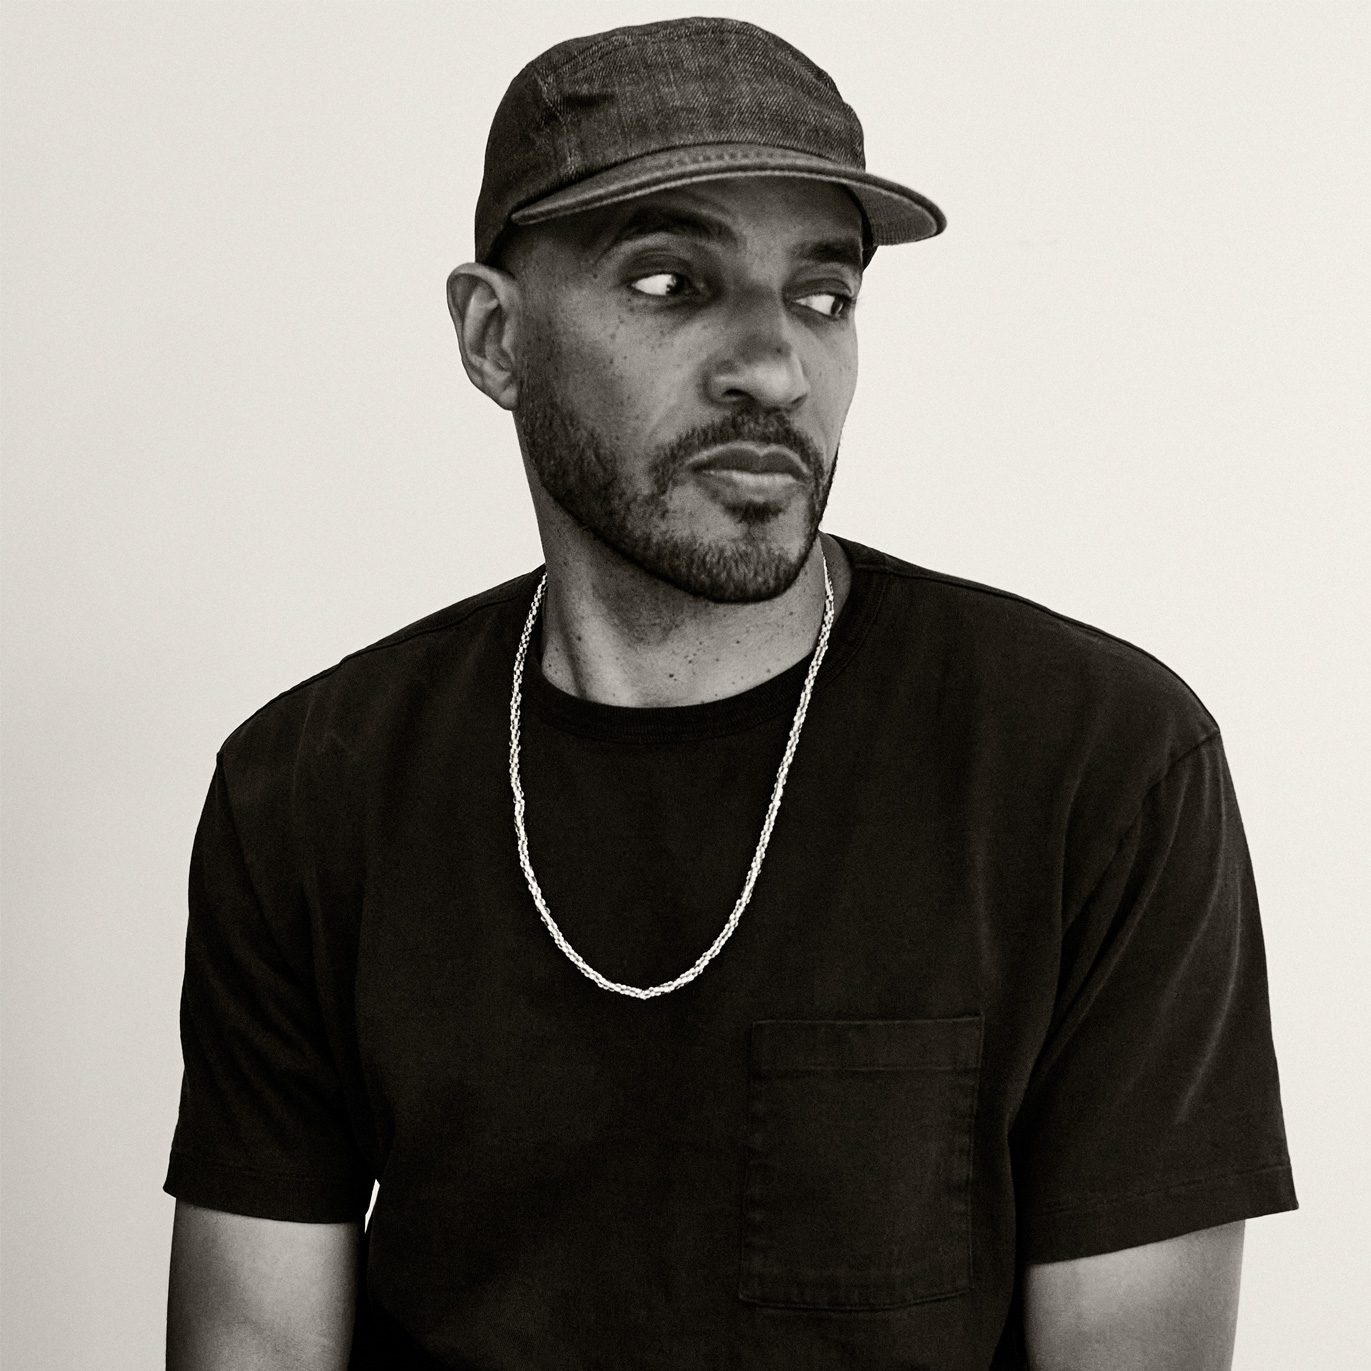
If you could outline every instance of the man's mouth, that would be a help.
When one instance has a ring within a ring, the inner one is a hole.
[[[769,489],[790,481],[806,481],[810,477],[805,464],[794,452],[784,446],[737,442],[709,449],[704,456],[691,463],[688,469],[692,472],[730,479],[742,478],[741,483],[749,483],[748,478]]]

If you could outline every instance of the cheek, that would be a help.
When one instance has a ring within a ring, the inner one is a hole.
[[[855,333],[847,345],[830,353],[826,352],[814,368],[811,397],[830,442],[830,447],[836,444],[855,392],[857,377],[857,350]]]
[[[529,387],[555,395],[558,404],[581,421],[601,429],[616,410],[620,385],[617,379],[617,350],[611,331],[596,334],[578,326],[576,310],[561,311],[549,311],[530,323],[525,339],[524,358]]]
[[[680,405],[689,372],[687,365],[659,341],[644,338],[641,331],[623,318],[609,318],[602,329],[594,332],[579,331],[570,337],[564,361],[570,384],[576,389],[576,406],[601,430],[614,436],[621,445],[637,446],[649,442]]]

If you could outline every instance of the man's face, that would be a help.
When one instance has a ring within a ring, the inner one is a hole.
[[[853,200],[835,185],[789,178],[739,178],[666,191],[551,223],[526,234],[509,264],[522,289],[516,422],[537,500],[547,498],[629,562],[690,594],[720,602],[751,602],[777,597],[794,582],[810,553],[831,485],[843,423],[857,382],[857,344],[851,309],[861,283],[861,217]]]

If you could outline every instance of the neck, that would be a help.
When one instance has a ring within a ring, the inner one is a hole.
[[[628,707],[679,706],[703,703],[742,693],[794,665],[814,651],[824,608],[824,556],[833,582],[835,613],[840,610],[850,584],[850,570],[840,544],[822,533],[795,583],[777,599],[756,604],[720,605],[690,596],[648,575],[601,546],[593,557],[561,555],[555,541],[544,540],[548,577],[542,632],[541,663],[544,676],[557,688],[587,700]]]

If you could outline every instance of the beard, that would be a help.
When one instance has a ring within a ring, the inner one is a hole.
[[[836,471],[836,457],[826,476],[819,447],[782,412],[754,407],[738,410],[689,431],[647,453],[644,461],[626,452],[576,416],[557,391],[557,378],[575,374],[544,341],[526,336],[526,351],[521,359],[516,423],[524,452],[546,493],[574,521],[634,566],[688,594],[717,603],[753,603],[773,599],[793,586],[811,552]],[[765,497],[743,498],[726,504],[737,531],[710,535],[673,526],[670,493],[689,463],[706,450],[732,441],[786,447],[800,459],[808,473],[800,538],[781,542],[772,532],[785,504]],[[640,484],[632,486],[626,476],[636,470],[642,473]]]

